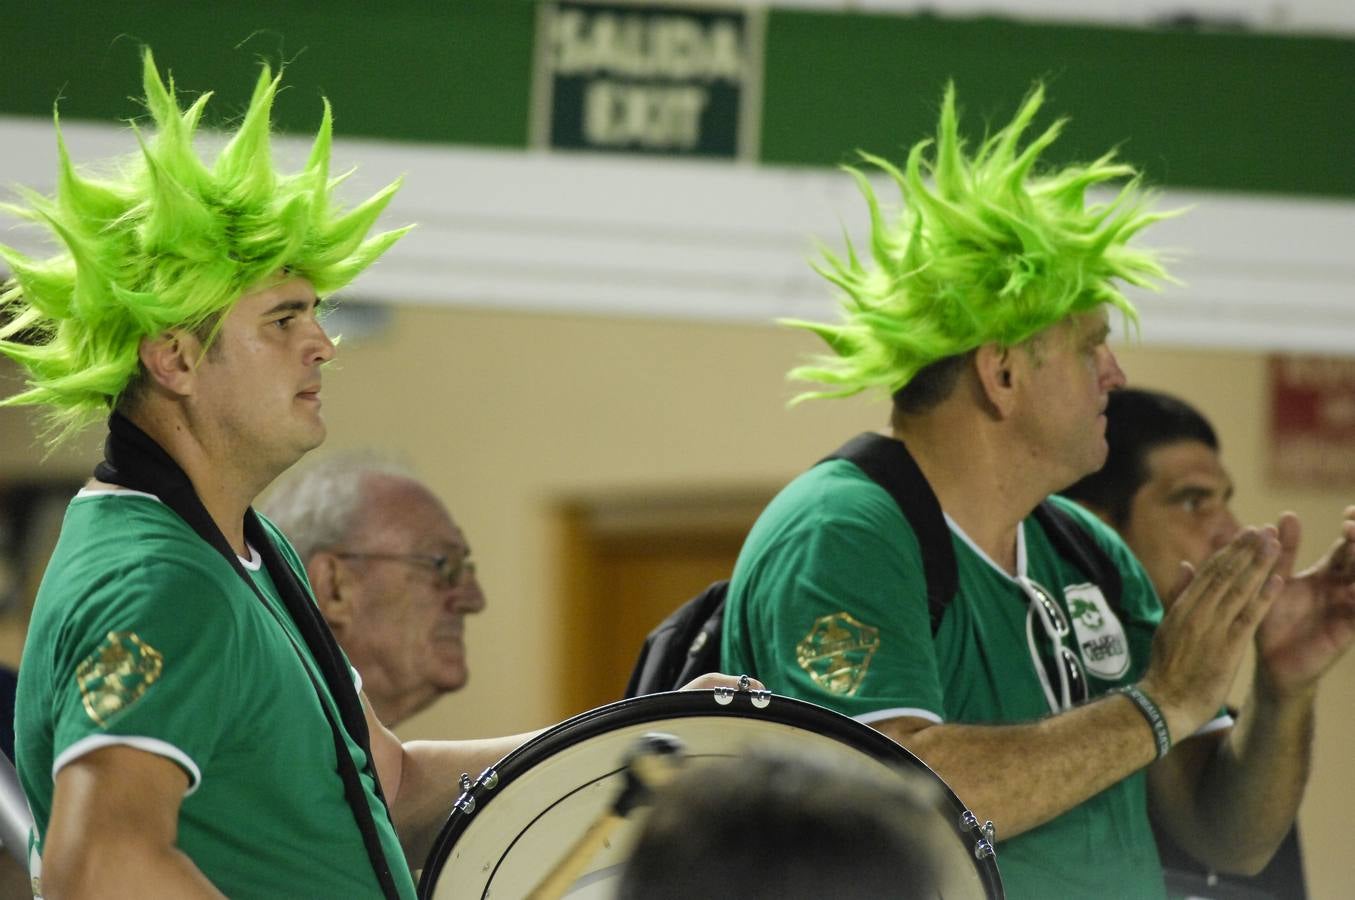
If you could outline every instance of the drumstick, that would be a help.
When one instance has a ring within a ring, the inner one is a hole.
[[[606,842],[634,809],[649,802],[653,789],[662,786],[676,776],[682,763],[682,744],[675,736],[651,732],[643,736],[634,745],[624,761],[625,784],[609,809],[596,819],[567,853],[528,896],[528,900],[558,900],[575,881]]]

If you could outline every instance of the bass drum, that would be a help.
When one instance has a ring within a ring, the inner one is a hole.
[[[990,839],[956,797],[927,766],[895,742],[866,725],[816,705],[768,693],[705,690],[657,694],[630,699],[595,709],[555,726],[515,750],[473,782],[463,775],[463,792],[433,846],[420,879],[419,896],[428,900],[464,900],[468,898],[524,898],[539,886],[591,825],[605,817],[628,781],[624,760],[638,740],[653,732],[675,736],[681,742],[686,767],[742,754],[752,747],[782,745],[817,754],[846,754],[857,764],[904,771],[934,783],[935,806],[929,827],[941,857],[940,896],[953,900],[1004,898]],[[564,894],[571,900],[611,898],[642,817],[621,823]]]

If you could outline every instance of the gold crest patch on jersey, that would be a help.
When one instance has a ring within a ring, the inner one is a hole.
[[[854,694],[863,681],[880,642],[878,629],[861,623],[844,611],[818,618],[809,632],[796,646],[797,663],[821,688],[832,693],[849,696]]]
[[[92,720],[102,726],[106,726],[110,717],[135,703],[162,674],[164,663],[162,654],[133,632],[110,632],[94,651],[76,667],[76,678],[85,710]]]

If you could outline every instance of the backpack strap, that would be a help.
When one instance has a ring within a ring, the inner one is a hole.
[[[1046,499],[1037,506],[1034,515],[1060,556],[1076,565],[1088,578],[1090,582],[1098,586],[1113,611],[1120,617],[1123,586],[1120,571],[1091,533],[1063,509]]]
[[[902,441],[867,431],[853,438],[821,462],[842,459],[853,463],[892,497],[907,520],[919,543],[926,582],[930,624],[933,636],[938,632],[942,617],[958,590],[958,571],[949,529],[936,496]],[[1118,568],[1087,530],[1062,509],[1045,499],[1033,512],[1061,557],[1071,562],[1099,587],[1114,612],[1120,614],[1123,585]]]
[[[907,520],[919,543],[927,588],[929,614],[932,634],[936,634],[945,611],[958,590],[958,571],[949,529],[936,496],[902,441],[868,432],[853,438],[821,462],[840,459],[853,463],[892,497]]]
[[[676,689],[698,675],[720,669],[720,636],[729,581],[721,580],[713,583],[697,596],[683,603],[649,633],[633,669],[624,694],[627,698]]]
[[[873,433],[858,435],[820,463],[839,458],[853,463],[893,498],[917,537],[921,548],[932,635],[936,634],[945,611],[958,591],[958,572],[950,532],[936,496],[902,442]],[[677,608],[650,632],[633,669],[625,693],[626,698],[675,689],[700,674],[720,668],[719,645],[729,581],[721,579]],[[1099,588],[1118,615],[1123,584],[1118,569],[1090,533],[1062,509],[1045,500],[1034,512],[1059,555],[1072,562]]]

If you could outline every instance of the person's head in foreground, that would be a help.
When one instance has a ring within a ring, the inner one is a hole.
[[[692,763],[681,775],[657,791],[621,878],[617,900],[716,897],[779,900],[802,898],[930,898],[936,896],[941,853],[937,831],[943,828],[936,807],[938,786],[913,772],[887,772],[842,754],[820,755],[769,748],[707,764]]]

